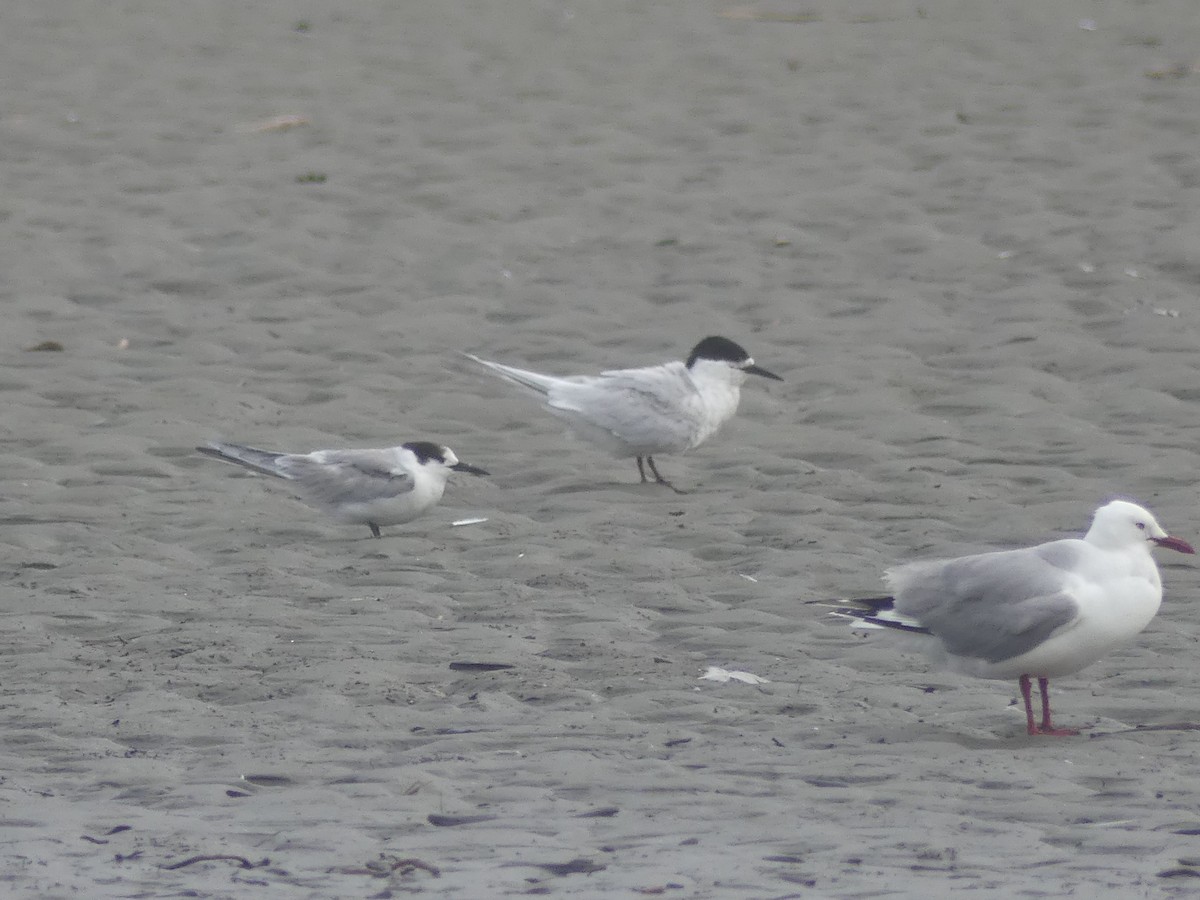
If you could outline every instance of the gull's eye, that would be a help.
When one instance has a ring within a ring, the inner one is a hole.
[[[1146,526],[1147,525],[1143,522],[1138,522],[1137,521],[1136,526],[1139,530],[1145,530]]]

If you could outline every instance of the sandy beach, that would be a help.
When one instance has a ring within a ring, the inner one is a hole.
[[[911,559],[1014,547],[1084,532],[1094,509],[1116,495],[1144,503],[1173,535],[1199,542],[1200,276],[1200,13],[1193,2],[738,2],[168,3],[17,0],[0,27],[3,294],[0,666],[0,885],[5,896],[40,898],[507,896],[737,898],[1192,896],[1200,884],[1200,568],[1193,557],[1159,553],[1166,595],[1160,615],[1132,645],[1053,687],[1056,722],[1086,730],[1071,740],[1027,737],[1016,684],[945,673],[884,635],[860,635],[805,601],[878,593],[884,568]],[[707,334],[731,337],[785,381],[747,383],[737,418],[694,453],[657,459],[686,496],[637,482],[636,467],[564,435],[561,423],[462,356],[464,352],[561,375],[676,360]],[[437,440],[492,476],[453,478],[439,508],[376,539],[299,504],[286,485],[202,458],[192,448],[214,437],[291,451]],[[766,684],[700,680],[710,665],[757,674]]]

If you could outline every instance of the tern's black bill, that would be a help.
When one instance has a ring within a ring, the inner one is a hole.
[[[767,378],[775,380],[784,381],[781,377],[757,365],[750,365],[743,369],[744,372],[761,376]]]
[[[490,475],[490,472],[478,467],[473,466],[466,463],[460,462],[450,467],[453,471],[459,471],[481,476]]]

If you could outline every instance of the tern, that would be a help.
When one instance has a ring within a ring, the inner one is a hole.
[[[759,366],[740,345],[724,337],[710,336],[696,344],[685,362],[675,361],[655,366],[605,371],[598,375],[553,376],[517,368],[465,354],[495,374],[535,394],[580,437],[593,442],[620,458],[635,457],[642,482],[648,481],[645,468],[647,464],[655,482],[685,494],[659,473],[653,456],[692,450],[713,435],[737,411],[741,386],[749,373],[782,382],[779,376]]]
[[[237,444],[215,441],[195,449],[203,454],[240,465],[254,471],[288,480],[296,486],[305,502],[342,522],[367,525],[375,538],[381,537],[380,526],[405,523],[418,517],[440,502],[451,471],[482,475],[490,474],[483,469],[461,462],[450,448],[432,442],[416,441],[385,449],[322,450],[298,454],[261,450]]]

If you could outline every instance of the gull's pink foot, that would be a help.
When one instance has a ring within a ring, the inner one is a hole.
[[[1080,732],[1074,729],[1064,728],[1057,728],[1052,724],[1048,693],[1048,678],[1038,676],[1038,684],[1041,695],[1042,719],[1040,724],[1035,722],[1031,699],[1032,686],[1030,675],[1022,675],[1019,680],[1020,687],[1024,702],[1027,715],[1027,731],[1029,735],[1062,736],[1077,736]]]
[[[1042,724],[1031,727],[1028,732],[1031,735],[1062,736],[1076,736],[1080,734],[1080,731],[1068,728],[1061,728],[1055,727],[1047,723]]]

